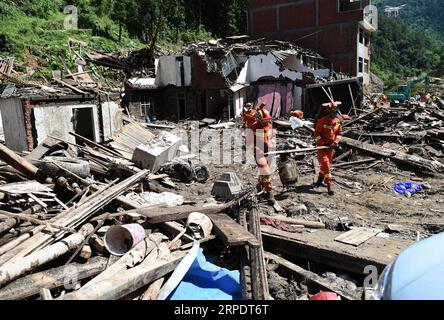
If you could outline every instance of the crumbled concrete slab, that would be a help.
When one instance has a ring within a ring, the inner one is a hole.
[[[226,200],[230,200],[242,191],[243,186],[239,178],[236,173],[230,172],[224,172],[218,180],[216,180],[213,186],[211,193],[214,196]]]
[[[161,132],[159,135],[152,139],[149,143],[138,146],[135,150],[132,157],[132,161],[138,166],[144,169],[148,169],[154,172],[158,171],[163,164],[170,161],[174,159],[179,148],[182,144],[181,138],[168,132]]]

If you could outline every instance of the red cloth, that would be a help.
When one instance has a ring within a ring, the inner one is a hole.
[[[329,292],[321,292],[317,294],[312,296],[310,299],[311,300],[333,300],[333,301],[337,300],[341,300],[341,297],[336,294],[337,293]]]

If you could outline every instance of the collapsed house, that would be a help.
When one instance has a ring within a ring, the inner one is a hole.
[[[31,151],[41,143],[50,135],[72,143],[79,143],[74,133],[95,142],[102,142],[110,139],[113,133],[120,129],[123,123],[122,118],[122,113],[118,104],[119,94],[105,94],[93,93],[79,94],[67,89],[57,89],[46,87],[46,89],[9,87],[5,89],[0,99],[1,126],[4,133],[5,145],[14,151]]]
[[[332,92],[334,97],[340,96],[346,108],[360,103],[358,95],[361,79],[333,73],[330,62],[315,52],[295,46],[288,42],[257,40],[250,41],[247,36],[238,36],[210,42],[190,45],[182,54],[161,56],[156,61],[156,76],[151,78],[130,78],[125,85],[126,92],[124,102],[132,116],[142,120],[148,117],[176,120],[188,118],[201,119],[206,117],[215,118],[235,118],[241,115],[246,102],[265,103],[273,117],[279,117],[287,114],[293,109],[313,108],[313,102],[329,102],[329,97],[321,90],[320,94],[309,86],[323,83],[322,87],[331,87],[334,91],[339,88],[340,93]],[[345,86],[337,86],[336,80]]]

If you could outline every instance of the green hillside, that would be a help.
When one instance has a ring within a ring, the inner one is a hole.
[[[393,86],[409,77],[414,77],[427,72],[444,66],[444,43],[441,38],[441,31],[444,26],[444,21],[438,18],[443,15],[444,2],[440,1],[433,1],[429,0],[425,1],[394,0],[392,1],[377,1],[380,10],[379,29],[372,37],[373,60],[372,71],[383,79],[388,86]],[[399,17],[387,17],[382,14],[385,5],[396,6],[403,4],[408,4],[401,11]]]

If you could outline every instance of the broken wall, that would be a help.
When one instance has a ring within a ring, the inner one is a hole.
[[[24,118],[22,105],[22,101],[17,98],[10,98],[8,99],[0,99],[0,111],[2,115],[2,122],[5,138],[5,145],[9,148],[15,151],[20,152],[28,150],[27,138],[25,128]]]
[[[94,142],[100,142],[100,131],[97,106],[93,104],[79,104],[77,105],[47,106],[37,106],[33,107],[34,120],[34,128],[37,134],[37,143],[39,144],[50,135],[60,138],[73,143],[76,143],[75,137],[69,135],[69,132],[74,132],[74,118],[73,109],[91,108],[92,112]],[[78,119],[78,121],[82,121],[82,119]]]
[[[236,82],[239,83],[251,83],[256,82],[261,79],[267,77],[272,77],[276,79],[284,77],[289,79],[293,81],[298,80],[302,80],[302,73],[285,69],[281,70],[277,63],[276,57],[273,56],[271,52],[266,55],[262,54],[250,57],[244,67],[248,69],[246,73],[241,73],[239,77]]]
[[[187,86],[191,86],[191,58],[187,56],[177,55],[172,55],[170,56],[161,56],[156,62],[156,79],[155,84],[159,87],[164,87],[169,85],[180,86],[178,87]]]
[[[103,124],[103,136],[105,140],[110,140],[113,134],[117,131],[123,126],[123,122],[122,118],[123,114],[118,104],[114,101],[107,101],[101,103],[101,108]]]

